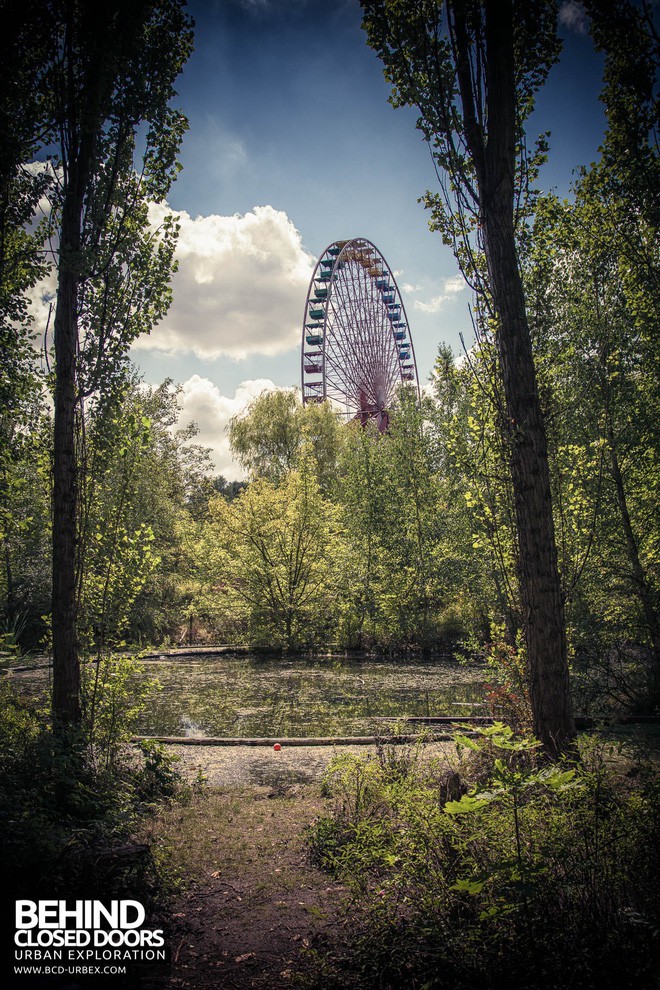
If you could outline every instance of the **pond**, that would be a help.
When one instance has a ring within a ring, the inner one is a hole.
[[[436,715],[475,715],[482,712],[484,669],[481,665],[463,665],[451,657],[425,661],[406,659],[347,659],[343,657],[289,658],[266,658],[252,654],[193,654],[142,660],[145,673],[157,679],[160,687],[150,695],[136,732],[145,735],[175,736],[290,737],[356,736],[382,734],[388,725],[378,719]],[[31,691],[44,685],[45,670],[14,672],[11,678]]]
[[[144,663],[162,687],[151,696],[139,732],[156,735],[257,737],[262,736],[355,736],[382,733],[384,725],[376,719],[386,717],[478,714],[483,700],[483,667],[463,666],[451,658],[430,662],[398,660],[347,660],[342,658],[290,659],[265,659],[251,655],[206,656]]]

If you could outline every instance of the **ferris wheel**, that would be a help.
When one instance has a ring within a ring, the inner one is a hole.
[[[326,248],[316,266],[308,290],[303,320],[301,358],[302,395],[304,404],[328,400],[347,418],[353,418],[364,424],[373,419],[381,432],[387,430],[389,409],[401,382],[411,383],[419,395],[419,384],[413,345],[405,310],[394,276],[377,248],[363,237],[344,241],[337,241]]]

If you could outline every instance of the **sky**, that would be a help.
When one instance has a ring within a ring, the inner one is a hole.
[[[470,344],[469,292],[461,279],[451,251],[428,227],[428,216],[418,198],[438,186],[429,151],[415,125],[415,111],[391,108],[380,62],[367,45],[358,0],[191,0],[188,7],[196,22],[195,50],[178,82],[178,104],[191,123],[180,154],[183,170],[169,193],[168,206],[179,214],[181,224],[171,310],[158,328],[135,344],[132,355],[149,385],[170,378],[182,386],[182,422],[195,421],[199,428],[197,441],[209,447],[217,470],[229,479],[243,476],[232,460],[226,434],[227,422],[265,388],[299,386],[301,324],[308,285],[316,260],[332,241],[361,236],[374,242],[395,274],[408,316],[421,383],[428,381],[440,342],[460,351],[460,333]],[[560,4],[560,33],[565,43],[562,57],[539,96],[527,134],[551,131],[550,158],[541,175],[540,187],[567,195],[575,168],[594,160],[606,124],[599,98],[602,68],[586,33],[587,21],[577,0]]]

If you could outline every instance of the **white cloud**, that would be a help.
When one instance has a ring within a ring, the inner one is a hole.
[[[27,308],[29,314],[34,320],[33,327],[40,336],[48,329],[49,337],[49,344],[52,344],[53,324],[57,290],[57,268],[52,264],[45,275],[30,291]],[[40,339],[40,346],[44,342]]]
[[[459,274],[446,279],[444,283],[444,292],[449,296],[458,294],[466,288],[466,283],[464,277]]]
[[[138,350],[156,349],[166,353],[192,353],[201,358],[215,358],[223,354],[241,360],[252,354],[276,355],[298,345],[306,292],[313,268],[313,259],[303,250],[300,234],[285,213],[267,205],[256,207],[245,215],[223,216],[216,215],[192,217],[183,210],[180,214],[180,232],[176,255],[180,268],[173,278],[173,304],[161,325],[148,337],[140,338],[134,346]],[[167,208],[153,205],[151,209],[152,222],[158,225]]]
[[[193,442],[211,449],[211,458],[217,470],[229,480],[245,478],[245,472],[233,460],[227,435],[227,428],[230,419],[247,407],[250,402],[264,391],[274,390],[276,386],[268,379],[245,380],[238,386],[233,397],[223,396],[216,385],[207,378],[195,374],[183,384],[180,399],[181,411],[178,422],[183,426],[193,420],[200,429]]]
[[[589,16],[580,0],[566,0],[560,4],[558,15],[559,23],[568,29],[580,34],[586,35],[589,30],[590,21]]]
[[[433,297],[427,303],[419,300],[414,300],[414,308],[420,311],[428,313],[436,313],[440,311],[444,303],[456,296],[466,288],[466,283],[464,279],[461,275],[455,275],[445,280],[440,294]]]

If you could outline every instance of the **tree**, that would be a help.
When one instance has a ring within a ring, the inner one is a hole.
[[[605,435],[610,475],[613,483],[632,585],[636,591],[653,654],[648,698],[655,707],[660,697],[660,590],[658,577],[657,513],[653,510],[635,514],[633,505],[641,490],[647,493],[647,505],[657,507],[655,480],[660,449],[657,421],[660,398],[660,350],[657,331],[657,315],[660,302],[660,243],[657,236],[660,217],[660,163],[657,128],[659,39],[647,4],[636,5],[627,0],[608,0],[587,5],[591,18],[591,33],[597,49],[605,54],[604,86],[601,98],[607,110],[608,126],[598,164],[583,173],[577,192],[585,208],[597,203],[603,204],[595,229],[595,250],[609,259],[626,313],[625,338],[615,352],[603,350],[603,397],[605,401]],[[634,394],[636,408],[624,425],[616,412],[616,380],[625,375],[628,395]],[[636,448],[625,473],[626,446]],[[645,463],[656,468],[649,474],[638,469]],[[613,377],[611,368],[615,361],[618,366]]]
[[[425,647],[433,645],[439,634],[438,618],[445,605],[445,520],[440,480],[434,468],[430,435],[414,389],[402,389],[391,412],[388,434],[382,437],[380,509],[381,582],[379,593],[381,614],[390,634],[390,641],[416,642]]]
[[[31,411],[23,409],[4,458],[1,462],[0,489],[2,494],[0,536],[2,560],[0,571],[0,636],[6,647],[30,651],[43,643],[47,629],[44,619],[50,608],[51,578],[51,514],[50,499],[51,439],[52,421],[41,407],[38,395]]]
[[[3,71],[0,83],[0,128],[3,138],[0,149],[0,390],[0,543],[2,547],[1,610],[2,631],[12,643],[26,645],[24,634],[35,617],[45,613],[49,582],[44,582],[44,569],[51,557],[44,549],[44,538],[49,535],[49,512],[44,510],[44,495],[49,489],[45,467],[44,378],[39,372],[32,317],[28,306],[30,291],[47,270],[42,251],[45,223],[33,223],[39,202],[51,181],[46,169],[29,166],[39,145],[40,118],[45,97],[43,78],[51,25],[50,10],[35,0],[29,0],[23,5],[0,3],[3,27],[0,49]],[[28,633],[29,645],[36,645]]]
[[[545,428],[540,403],[518,254],[517,223],[530,207],[525,195],[540,158],[527,155],[523,125],[533,106],[534,94],[558,56],[554,4],[505,0],[449,0],[445,6],[431,0],[419,3],[396,0],[364,0],[364,24],[370,44],[384,62],[386,78],[393,83],[393,104],[416,106],[420,113],[418,124],[430,146],[435,164],[448,178],[441,197],[427,194],[426,201],[433,211],[432,223],[452,246],[467,280],[479,290],[493,326],[498,354],[503,396],[501,423],[506,435],[515,506],[519,575],[534,727],[548,754],[555,755],[571,747],[575,734],[570,694],[564,611],[557,562]]]
[[[309,449],[302,452],[299,469],[289,471],[278,486],[266,478],[256,479],[230,503],[219,497],[211,502],[211,522],[201,546],[202,569],[210,586],[205,596],[209,607],[232,617],[239,616],[246,624],[251,640],[290,649],[313,645],[321,628],[327,631],[332,612],[333,591],[331,578],[334,542],[337,527],[334,508],[321,494]]]
[[[213,491],[208,451],[192,442],[196,429],[193,424],[177,429],[179,390],[168,380],[158,388],[148,389],[133,372],[127,374],[123,389],[87,409],[85,475],[80,510],[80,556],[84,564],[79,583],[79,636],[89,651],[94,650],[99,658],[126,638],[133,642],[156,642],[161,636],[177,632],[190,602],[186,583],[189,564],[183,539],[207,513],[208,501]]]
[[[539,199],[525,269],[528,305],[542,380],[543,400],[548,414],[552,475],[563,577],[573,646],[615,703],[655,708],[660,691],[660,632],[658,483],[660,386],[657,313],[660,302],[660,261],[657,231],[660,172],[655,126],[657,121],[656,76],[658,41],[644,5],[615,0],[590,5],[592,37],[605,58],[603,99],[609,122],[597,162],[581,171],[570,202],[549,195]]]
[[[492,631],[502,629],[509,646],[516,646],[521,622],[515,559],[515,525],[510,476],[506,463],[506,452],[491,391],[487,384],[492,379],[495,356],[492,342],[483,339],[470,350],[469,361],[457,362],[449,348],[441,346],[432,379],[433,395],[429,416],[432,425],[437,463],[443,492],[448,534],[445,568],[451,560],[453,595],[470,604],[469,629],[475,635],[490,635]],[[464,603],[459,611],[464,614],[467,608]]]
[[[232,450],[243,467],[254,477],[266,477],[276,482],[282,480],[290,469],[296,468],[302,449],[310,445],[320,483],[324,491],[330,491],[335,483],[339,433],[337,418],[328,403],[302,406],[297,390],[281,390],[265,391],[251,402],[245,411],[232,418],[229,427],[229,439]]]
[[[110,389],[132,339],[155,324],[167,310],[175,233],[171,220],[157,237],[149,226],[148,200],[162,201],[177,170],[176,155],[185,124],[184,118],[170,107],[174,81],[191,49],[190,23],[178,0],[115,0],[101,10],[70,0],[53,3],[54,29],[47,80],[52,99],[52,114],[46,121],[51,139],[57,144],[52,166],[59,185],[55,208],[58,231],[58,280],[54,327],[55,374],[53,476],[53,717],[59,725],[80,719],[80,676],[76,620],[80,487],[80,447],[84,399],[97,392]],[[142,174],[134,172],[137,130],[146,123]]]

